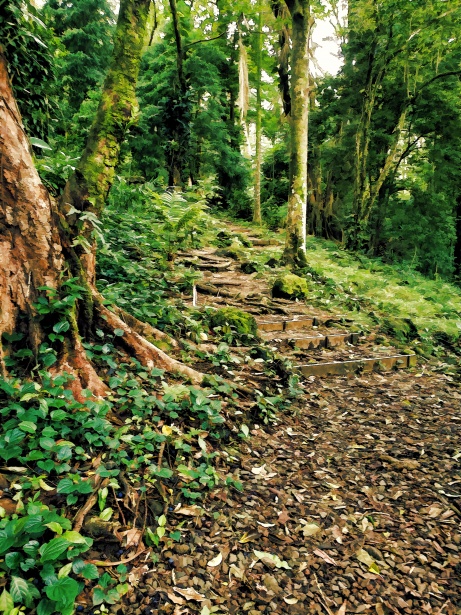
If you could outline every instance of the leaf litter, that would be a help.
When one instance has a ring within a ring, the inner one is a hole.
[[[455,458],[459,448],[461,423],[459,413],[461,395],[458,388],[441,374],[427,372],[417,379],[408,371],[310,382],[302,408],[278,415],[277,423],[258,427],[249,441],[236,444],[239,452],[224,462],[223,471],[232,471],[244,483],[244,491],[215,489],[199,506],[180,505],[168,515],[182,523],[183,543],[161,551],[159,560],[142,575],[131,599],[133,606],[123,606],[123,614],[174,613],[179,608],[188,613],[304,615],[308,613],[343,615],[350,613],[459,615],[461,604],[461,504],[458,493],[461,482],[460,460]]]

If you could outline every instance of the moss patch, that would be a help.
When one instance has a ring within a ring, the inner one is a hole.
[[[252,315],[233,307],[226,307],[218,310],[211,316],[210,323],[213,328],[228,326],[232,328],[240,335],[248,335],[257,336],[257,324],[255,319]]]
[[[307,297],[309,292],[307,281],[305,279],[293,274],[283,274],[276,279],[273,285],[272,292],[272,296],[287,299],[303,299]]]

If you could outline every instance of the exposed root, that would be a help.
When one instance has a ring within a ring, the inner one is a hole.
[[[157,367],[171,373],[180,375],[188,379],[194,384],[199,385],[203,383],[205,375],[193,369],[170,357],[164,352],[148,341],[134,330],[116,314],[110,310],[98,301],[96,309],[101,320],[101,325],[112,330],[120,329],[125,333],[119,340],[133,352],[135,357],[144,365],[149,368]]]
[[[89,390],[97,397],[105,397],[110,391],[95,370],[91,362],[87,357],[79,337],[74,335],[71,343],[66,344],[56,368],[52,370],[55,373],[62,373],[66,372],[74,378],[68,385],[74,396],[77,401],[82,402],[86,399],[82,392],[85,388]]]
[[[134,331],[144,338],[153,338],[167,342],[171,348],[178,348],[179,346],[178,342],[167,334],[159,330],[147,323],[142,322],[121,308],[115,305],[111,305],[110,309]],[[93,288],[92,291],[94,301],[100,306],[104,306],[104,298],[98,291]]]

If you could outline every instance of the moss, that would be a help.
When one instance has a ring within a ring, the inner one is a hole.
[[[252,315],[233,307],[226,307],[218,310],[211,316],[210,323],[213,328],[217,327],[230,326],[240,335],[248,335],[257,336],[257,324],[255,319]]]
[[[419,337],[417,328],[410,318],[402,318],[389,316],[381,321],[380,332],[390,335],[402,342],[410,341],[418,338]]]
[[[272,296],[287,299],[303,299],[307,297],[309,292],[307,281],[305,279],[293,274],[283,274],[276,279],[273,285],[272,292]]]
[[[238,243],[245,247],[252,247],[252,243],[243,235],[239,233],[232,233],[226,230],[220,230],[217,234],[218,245],[224,247],[230,246],[235,243],[239,242]]]
[[[237,243],[234,243],[228,247],[221,249],[216,251],[216,255],[237,260],[241,260],[245,258],[245,253],[241,245]]]

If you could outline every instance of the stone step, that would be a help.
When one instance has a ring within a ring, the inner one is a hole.
[[[380,369],[384,371],[388,371],[394,368],[403,369],[416,366],[417,362],[417,355],[395,355],[391,356],[375,357],[331,362],[317,363],[295,366],[294,371],[298,372],[307,377],[312,376],[322,377],[336,375],[345,375],[358,372],[371,372]]]
[[[283,339],[268,340],[266,337],[266,341],[270,343],[288,344],[297,348],[310,350],[318,348],[324,348],[331,349],[348,343],[354,345],[358,343],[360,337],[358,333],[340,333],[328,334],[326,335],[318,333],[313,335],[306,335],[302,337],[290,337]]]
[[[319,324],[317,317],[301,317],[297,319],[287,319],[274,321],[270,320],[260,321],[258,323],[258,329],[263,332],[296,330],[316,326]]]

